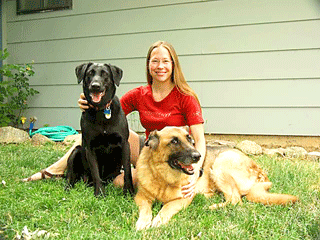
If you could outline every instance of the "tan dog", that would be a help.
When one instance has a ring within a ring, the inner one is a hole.
[[[140,155],[137,165],[138,190],[135,201],[139,208],[139,218],[136,224],[138,230],[150,227],[156,227],[169,221],[171,217],[182,209],[186,207],[192,202],[192,198],[184,198],[181,192],[181,187],[188,184],[190,177],[194,172],[192,164],[200,160],[200,153],[195,149],[191,138],[186,129],[181,128],[167,127],[160,131],[155,131],[151,133],[147,142]],[[213,196],[217,190],[223,193],[227,202],[211,205],[211,209],[224,206],[229,203],[234,204],[241,203],[241,197],[246,196],[249,201],[258,202],[265,204],[281,204],[283,205],[296,202],[297,198],[291,195],[270,193],[268,191],[272,185],[267,176],[259,166],[250,158],[241,152],[237,150],[224,147],[208,147],[206,159],[204,165],[203,175],[197,182],[195,192],[204,194],[207,197]],[[152,202],[157,199],[164,204],[157,216],[152,220]]]

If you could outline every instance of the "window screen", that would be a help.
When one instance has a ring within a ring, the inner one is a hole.
[[[69,9],[73,8],[72,7],[72,0],[17,0],[17,13],[18,15],[25,14],[42,12]]]

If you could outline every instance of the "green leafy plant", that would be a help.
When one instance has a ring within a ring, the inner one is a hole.
[[[0,127],[5,126],[11,125],[17,127],[21,123],[21,119],[25,111],[29,108],[27,100],[32,96],[39,93],[38,91],[30,87],[29,82],[29,77],[33,76],[35,72],[34,72],[32,68],[32,64],[4,64],[0,69],[0,73],[2,80],[0,80]],[[8,51],[4,49],[1,55],[1,60],[6,59],[9,55]]]

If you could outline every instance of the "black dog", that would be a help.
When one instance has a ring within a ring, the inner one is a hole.
[[[94,184],[94,195],[105,194],[103,186],[104,182],[111,181],[119,174],[122,167],[124,168],[124,193],[133,194],[134,190],[132,180],[130,158],[130,150],[128,141],[129,133],[128,124],[124,113],[121,108],[119,99],[115,94],[116,90],[116,86],[119,86],[122,75],[122,70],[118,67],[106,64],[90,63],[85,63],[75,68],[78,83],[83,82],[83,91],[85,96],[91,107],[82,113],[81,121],[82,141],[82,146],[79,146],[73,151],[68,160],[66,177],[68,182],[72,186],[78,181],[82,179],[86,182]]]

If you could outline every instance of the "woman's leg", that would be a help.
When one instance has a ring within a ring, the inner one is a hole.
[[[79,138],[74,144],[68,152],[59,160],[47,168],[36,173],[30,177],[28,178],[23,179],[22,181],[29,181],[40,180],[46,178],[50,178],[53,176],[62,176],[67,166],[67,161],[71,153],[77,146],[81,145],[81,135]],[[131,155],[130,156],[131,163],[135,166],[138,159],[141,147],[140,144],[141,140],[139,135],[133,131],[131,130],[130,129],[129,137],[128,141],[129,141]],[[114,181],[115,186],[119,187],[123,187],[124,183],[124,174],[122,173],[115,178]],[[132,175],[134,186],[136,183],[136,173],[135,169],[132,169]]]
[[[129,140],[130,150],[130,159],[131,163],[135,166],[137,162],[140,152],[140,136],[135,132],[131,130],[130,129],[129,137],[128,142]],[[116,187],[121,187],[121,189],[124,185],[124,173],[122,173],[116,177],[113,182]],[[136,183],[136,169],[130,169],[132,170],[132,174],[133,184],[135,187]]]
[[[38,180],[46,178],[50,178],[55,176],[58,177],[62,177],[67,167],[67,161],[71,153],[77,146],[81,145],[81,134],[79,137],[67,153],[59,160],[47,168],[40,171],[31,176],[31,177],[23,179],[22,181],[31,181]]]
[[[131,158],[130,159],[131,163],[135,166],[137,162],[140,152],[141,147],[140,144],[140,136],[135,132],[131,130],[130,129],[129,135],[129,139],[128,139],[130,147]]]

